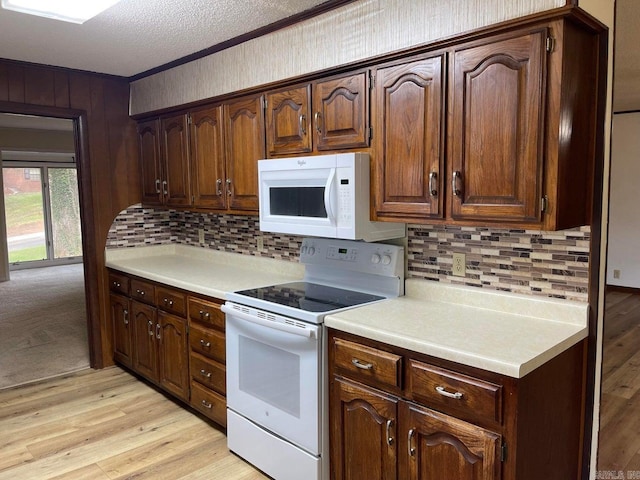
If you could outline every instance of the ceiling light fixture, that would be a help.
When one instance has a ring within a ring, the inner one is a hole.
[[[119,2],[121,0],[57,0],[53,1],[49,0],[1,0],[2,8],[18,12],[74,23],[81,24]]]

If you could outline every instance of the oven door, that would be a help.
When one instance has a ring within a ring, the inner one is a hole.
[[[318,455],[321,451],[320,434],[320,403],[322,332],[321,326],[303,322],[227,302],[223,307],[226,317],[227,399],[228,408],[314,455]]]

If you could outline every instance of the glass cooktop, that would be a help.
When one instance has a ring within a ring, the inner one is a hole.
[[[292,282],[234,292],[237,294],[310,312],[326,312],[384,299],[385,297],[307,282]]]

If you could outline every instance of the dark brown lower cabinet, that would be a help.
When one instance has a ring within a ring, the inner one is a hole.
[[[130,299],[121,295],[112,293],[110,296],[110,309],[113,328],[113,339],[114,359],[118,362],[130,368],[133,364],[132,353],[131,314]]]
[[[334,380],[331,402],[333,409],[331,419],[332,439],[331,452],[332,480],[392,480],[396,479],[397,445],[396,437],[398,417],[398,398],[339,377]]]
[[[109,270],[110,293],[110,308],[113,332],[113,355],[116,362],[127,367],[189,405],[222,426],[226,424],[225,318],[220,308],[220,301],[118,272]]]
[[[580,342],[521,378],[514,378],[444,360],[335,330],[329,329],[330,441],[331,480],[540,480],[576,480],[580,478],[583,386],[584,342]]]
[[[500,455],[502,440],[500,435],[472,424],[413,403],[402,401],[400,407],[401,412],[399,443],[400,454],[399,477],[407,480],[440,479],[449,478],[459,480],[500,480]]]

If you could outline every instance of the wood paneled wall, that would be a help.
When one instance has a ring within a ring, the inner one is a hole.
[[[128,116],[129,85],[127,79],[58,68],[34,65],[0,59],[0,112],[30,114],[75,119],[76,151],[78,155],[79,188],[81,197],[84,257],[91,364],[97,368],[112,364],[111,327],[108,317],[108,289],[104,256],[107,234],[114,218],[119,212],[140,199],[140,187],[135,123]]]

